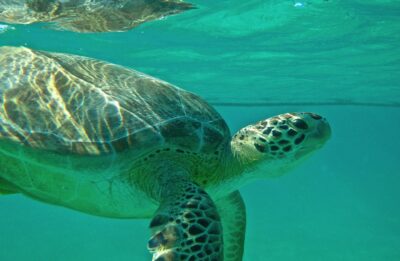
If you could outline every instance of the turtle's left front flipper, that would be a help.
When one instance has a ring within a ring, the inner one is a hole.
[[[196,184],[190,181],[183,175],[179,175],[174,178],[169,177],[162,185],[160,197],[160,206],[152,220],[150,226],[153,235],[148,243],[148,248],[153,253],[153,261],[188,261],[192,260],[201,261],[219,261],[223,260],[223,249],[222,228],[215,204],[206,192]]]

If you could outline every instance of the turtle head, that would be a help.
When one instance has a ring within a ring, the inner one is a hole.
[[[231,143],[232,150],[237,160],[244,166],[245,172],[257,178],[264,177],[280,176],[298,164],[324,145],[326,141],[330,138],[331,130],[329,125],[325,118],[313,113],[302,112],[300,113],[289,113],[278,115],[245,127],[238,131],[234,136]]]

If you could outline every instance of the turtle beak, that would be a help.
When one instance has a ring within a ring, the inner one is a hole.
[[[319,140],[322,145],[331,137],[331,129],[330,125],[326,119],[321,117],[315,124],[315,132],[311,134],[312,137],[318,140]]]

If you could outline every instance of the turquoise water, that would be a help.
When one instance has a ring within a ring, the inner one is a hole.
[[[400,261],[400,179],[399,175],[400,91],[400,2],[387,0],[377,1],[304,1],[302,6],[295,5],[296,1],[222,1],[196,0],[197,9],[163,20],[147,23],[127,33],[81,34],[46,30],[43,25],[19,26],[0,34],[0,45],[26,46],[38,49],[78,54],[102,59],[127,66],[153,75],[199,94],[214,105],[225,118],[233,132],[252,122],[288,111],[312,111],[328,117],[334,134],[328,144],[311,159],[288,175],[251,184],[241,190],[247,206],[248,226],[244,261],[271,260],[304,260],[309,261],[332,260]],[[34,201],[18,195],[5,196],[0,199],[0,261],[21,260],[79,260],[151,260],[145,246],[149,235],[147,220],[116,220],[94,217]]]

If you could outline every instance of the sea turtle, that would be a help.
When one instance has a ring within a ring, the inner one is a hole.
[[[214,260],[237,261],[242,260],[246,218],[244,203],[238,190],[243,184],[254,180],[283,174],[323,146],[330,136],[330,128],[325,118],[313,113],[285,113],[244,127],[232,137],[225,121],[212,107],[196,95],[178,88],[168,83],[130,69],[97,60],[73,55],[38,51],[21,47],[0,47],[0,190],[3,194],[20,193],[39,200],[95,215],[117,218],[152,218],[150,225],[152,236],[148,243],[149,250],[153,252],[153,260],[161,261],[174,260]]]
[[[30,24],[40,22],[54,22],[53,28],[68,30],[78,32],[98,32],[127,31],[147,21],[158,19],[169,15],[176,14],[194,7],[190,4],[177,0],[21,0],[0,0],[0,21],[13,24]]]

